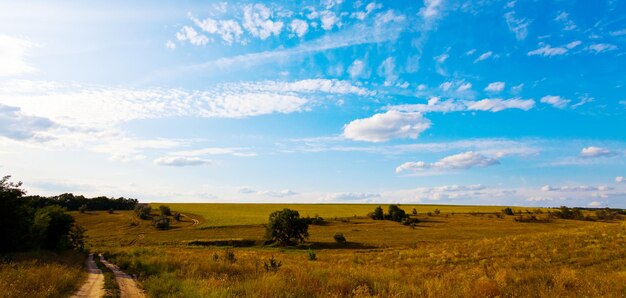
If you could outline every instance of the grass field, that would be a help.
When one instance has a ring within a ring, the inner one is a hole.
[[[147,293],[153,297],[624,297],[626,293],[626,223],[622,221],[581,221],[556,219],[548,223],[525,223],[513,221],[514,216],[494,216],[504,207],[416,206],[420,223],[414,228],[389,221],[376,221],[363,217],[376,205],[283,205],[167,204],[176,212],[182,212],[190,217],[174,223],[170,230],[160,231],[152,227],[150,221],[140,221],[130,212],[73,214],[79,223],[87,227],[89,249],[105,253],[128,273],[137,274]],[[318,214],[330,220],[327,225],[309,227],[310,237],[305,244],[295,248],[263,247],[265,223],[270,212],[286,207],[293,208],[305,216]],[[250,240],[250,247],[224,247],[223,241],[232,240]],[[281,261],[281,267],[274,271],[263,269],[271,257]],[[345,245],[337,244],[332,237],[335,232],[343,232],[349,242]],[[192,246],[187,243],[199,240],[214,246]],[[443,212],[439,215],[427,216],[436,208]],[[309,260],[310,250],[318,256],[316,261]],[[227,259],[228,254],[234,254],[234,260]],[[409,211],[414,207],[404,205],[404,209]]]
[[[172,204],[164,203],[153,203],[150,205],[154,208],[164,204],[179,212],[197,214],[203,218],[202,226],[221,226],[267,224],[268,217],[271,212],[285,208],[288,208],[299,211],[300,216],[315,216],[316,214],[324,218],[342,218],[358,216],[359,217],[365,216],[374,210],[377,205],[369,204],[217,204],[183,203]],[[414,207],[419,213],[424,214],[438,209],[443,213],[495,212],[499,212],[505,207],[501,206],[478,206],[456,205],[401,205],[409,213]],[[521,207],[520,210],[533,209]]]
[[[46,251],[40,251],[38,252],[16,253],[11,256],[11,260],[4,260],[0,265],[0,297],[6,298],[13,297],[17,298],[26,297],[67,297],[76,291],[86,277],[83,267],[85,254],[69,251],[58,253]]]

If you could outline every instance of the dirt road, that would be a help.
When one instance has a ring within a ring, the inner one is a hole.
[[[102,263],[109,269],[114,273],[120,289],[120,298],[128,298],[145,297],[144,293],[137,285],[134,279],[129,275],[120,270],[117,266],[109,262],[100,256]]]
[[[104,277],[101,270],[97,266],[93,258],[93,254],[90,254],[87,259],[86,264],[88,272],[88,279],[79,290],[71,298],[87,298],[85,297],[94,298],[98,298],[103,297],[105,293],[104,288]]]

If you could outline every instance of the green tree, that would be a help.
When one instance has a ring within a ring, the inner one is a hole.
[[[70,244],[73,248],[77,250],[82,251],[84,250],[84,239],[86,238],[85,234],[86,230],[83,226],[79,225],[73,225],[69,232],[68,237]]]
[[[161,215],[155,219],[154,222],[155,227],[160,230],[165,230],[169,229],[170,223],[170,222],[167,216],[165,215]]]
[[[14,183],[9,181],[10,176],[6,176],[0,179],[0,252],[19,250],[28,247],[29,241],[30,230],[32,223],[32,217],[34,210],[29,206],[28,201],[23,198],[25,191],[20,188],[22,184],[21,182]]]
[[[514,211],[511,209],[513,208],[507,207],[502,210],[505,215],[514,215]]]
[[[388,210],[389,214],[388,215],[390,220],[400,222],[405,218],[407,217],[406,212],[397,205],[391,204],[393,205],[390,205]]]
[[[36,211],[33,223],[33,234],[37,239],[38,244],[43,248],[50,249],[63,249],[69,247],[69,242],[68,235],[73,224],[74,220],[71,215],[65,213],[66,209],[59,206],[54,205],[41,208]]]
[[[267,235],[268,239],[276,242],[283,246],[296,244],[301,242],[308,238],[308,224],[305,218],[300,218],[299,212],[297,211],[285,208],[285,209],[271,213],[269,217],[269,222],[267,226]]]
[[[137,204],[134,210],[137,216],[141,219],[149,219],[151,216],[151,207],[147,204]]]

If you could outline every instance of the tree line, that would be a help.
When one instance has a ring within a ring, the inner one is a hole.
[[[103,196],[88,198],[82,195],[75,195],[71,193],[65,193],[60,195],[47,197],[38,195],[34,196],[25,196],[24,199],[30,201],[30,205],[35,208],[39,208],[56,205],[65,208],[69,211],[79,211],[83,209],[96,211],[115,210],[134,210],[138,203],[138,199],[126,198],[122,197],[116,198],[111,198]]]

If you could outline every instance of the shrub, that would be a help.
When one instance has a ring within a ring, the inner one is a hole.
[[[413,207],[412,211],[412,215],[416,216],[418,213],[415,207],[414,209]]]
[[[512,208],[508,207],[505,208],[501,211],[506,215],[514,215],[514,210],[513,212]]]
[[[171,214],[171,210],[168,206],[162,205],[158,207],[160,208],[159,209],[162,215],[169,216],[173,215]]]
[[[114,209],[112,208],[108,210],[109,215],[110,214],[114,214]]]
[[[308,251],[308,260],[313,261],[317,260],[317,257],[315,251],[314,251],[310,249]]]
[[[326,224],[326,221],[321,217],[316,214],[313,218],[307,216],[306,221],[308,224],[315,225],[322,225]]]
[[[333,236],[334,239],[336,243],[343,244],[345,244],[347,241],[343,233],[335,233]]]
[[[71,215],[67,214],[65,208],[55,205],[42,208],[36,211],[33,223],[33,228],[34,236],[41,247],[48,249],[62,249],[66,248],[70,245],[67,237],[73,224],[74,220]]]
[[[552,213],[552,215],[558,218],[564,219],[575,220],[584,220],[585,218],[582,213],[580,209],[576,208],[569,208],[565,206],[561,206],[558,210]]]
[[[304,239],[308,238],[308,224],[305,218],[300,218],[298,211],[292,210],[285,208],[285,209],[271,213],[269,217],[269,222],[267,226],[267,238],[272,241],[276,242],[283,246],[297,244],[304,241]]]
[[[79,251],[83,251],[84,249],[84,239],[86,238],[85,234],[86,230],[85,228],[79,225],[73,225],[68,234],[68,237],[70,245],[75,249]]]
[[[441,211],[439,209],[435,209],[434,212],[435,215],[439,215]]]
[[[87,206],[88,205],[84,204],[80,206],[78,210],[79,210],[80,213],[85,213],[88,209],[87,210]]]
[[[144,220],[152,218],[151,217],[151,207],[147,204],[137,204],[134,210],[135,214],[141,219],[145,219]]]
[[[236,261],[235,252],[230,249],[226,249],[224,252],[224,258],[229,262],[234,263]]]
[[[170,222],[167,216],[163,215],[161,215],[154,220],[154,225],[157,229],[161,230],[165,230],[169,229],[170,223]]]
[[[173,217],[174,217],[174,219],[178,222],[180,222],[182,217],[181,213],[177,213],[179,212],[175,213]]]
[[[379,207],[376,207],[373,213],[371,214],[370,215],[371,218],[375,220],[383,220],[384,218],[384,212],[381,206],[377,206]]]
[[[397,205],[393,204],[389,206],[388,211],[388,218],[393,221],[400,222],[407,217],[406,212]]]
[[[282,263],[274,258],[274,256],[272,256],[268,261],[264,262],[264,268],[266,272],[277,272],[282,265]]]

